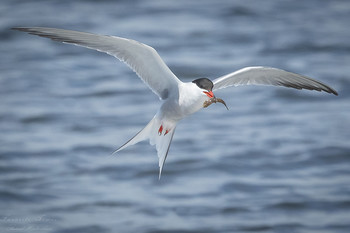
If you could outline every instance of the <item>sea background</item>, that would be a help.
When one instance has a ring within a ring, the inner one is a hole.
[[[95,232],[181,233],[238,232],[318,232],[350,232],[350,2],[346,0],[320,1],[271,0],[257,1],[246,0],[216,1],[203,0],[149,1],[36,1],[2,0],[0,4],[0,232],[47,232],[62,233]],[[333,87],[339,92],[339,96],[305,90],[301,91],[282,87],[246,86],[217,91],[215,95],[227,101],[229,112],[221,104],[213,105],[180,122],[177,128],[163,172],[162,179],[158,181],[158,160],[155,148],[144,142],[128,148],[113,156],[112,152],[142,129],[155,114],[160,101],[126,65],[108,55],[87,49],[55,42],[9,29],[18,26],[41,26],[62,28],[131,38],[152,46],[181,80],[188,81],[202,77],[215,78],[244,67],[261,65],[281,68],[315,78]]]

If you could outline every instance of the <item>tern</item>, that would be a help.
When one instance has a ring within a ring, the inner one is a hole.
[[[304,89],[322,91],[338,95],[336,91],[330,87],[314,79],[301,75],[276,68],[257,66],[244,68],[215,79],[212,81],[207,78],[200,78],[196,79],[191,82],[184,82],[180,81],[164,62],[155,49],[147,45],[134,40],[113,36],[109,36],[54,28],[38,27],[17,27],[12,29],[26,32],[35,35],[52,39],[52,40],[75,45],[92,49],[109,54],[126,63],[145,83],[153,92],[159,96],[161,104],[159,109],[153,118],[146,126],[127,142],[116,150],[115,153],[120,151],[143,140],[149,140],[151,145],[155,145],[159,161],[159,179],[160,179],[162,171],[176,127],[177,123],[181,120],[205,107],[207,107],[212,103],[220,102],[226,106],[225,102],[221,99],[215,97],[213,91],[232,86],[249,85],[268,85],[281,86],[298,89]]]

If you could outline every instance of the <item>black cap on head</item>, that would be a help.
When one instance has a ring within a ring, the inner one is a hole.
[[[199,88],[204,89],[210,91],[212,91],[213,85],[212,81],[207,78],[198,78],[200,79],[196,79],[191,82],[195,83]]]

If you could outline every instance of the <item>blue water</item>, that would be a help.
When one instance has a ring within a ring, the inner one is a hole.
[[[87,232],[180,232],[184,233],[229,232],[350,232],[350,28],[350,1],[339,1],[274,1],[270,0],[260,1],[191,1],[187,0],[167,1],[30,1],[2,0],[0,6],[0,232],[52,232],[56,233]],[[184,120],[178,125],[161,180],[158,182],[158,163],[155,149],[146,142],[140,143],[121,152],[116,156],[109,155],[142,128],[153,117],[159,105],[158,99],[127,66],[108,55],[11,30],[14,26],[49,26],[131,38],[153,46],[177,76],[185,82],[201,77],[214,78],[247,66],[260,65],[281,68],[312,77],[328,84],[340,92],[338,97],[326,93],[293,90],[288,88],[248,86],[217,91],[216,95],[226,101],[230,111],[219,105],[213,105]]]

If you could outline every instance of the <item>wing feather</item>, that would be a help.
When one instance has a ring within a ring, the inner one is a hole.
[[[150,88],[154,92],[162,99],[166,99],[170,94],[178,94],[177,85],[181,82],[172,72],[164,62],[154,48],[136,41],[119,37],[100,35],[89,33],[62,29],[38,27],[17,27],[12,29],[26,32],[43,37],[49,38],[55,41],[77,45],[109,54],[126,63]]]
[[[213,81],[214,85],[213,90],[217,90],[231,86],[250,85],[266,85],[283,86],[298,89],[306,89],[310,90],[323,91],[334,94],[335,95],[339,95],[336,91],[330,87],[318,81],[311,78],[276,68],[266,67],[247,67],[237,71],[223,76],[218,78]]]

